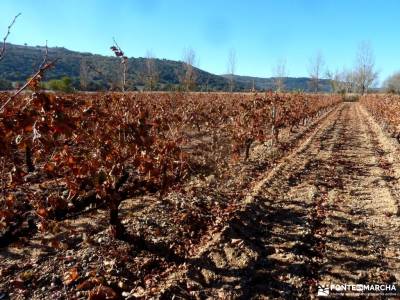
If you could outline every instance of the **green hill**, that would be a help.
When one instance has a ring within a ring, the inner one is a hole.
[[[60,47],[49,47],[49,59],[58,58],[56,66],[47,73],[45,80],[59,79],[66,76],[72,79],[72,86],[76,89],[82,89],[90,91],[116,89],[120,86],[121,79],[120,62],[118,58],[111,56],[105,56],[88,53],[84,53],[73,51]],[[45,48],[41,46],[26,46],[7,44],[7,49],[5,57],[0,63],[0,89],[10,89],[17,83],[25,82],[37,69],[43,58]],[[184,73],[184,66],[182,62],[163,59],[154,59],[154,64],[158,74],[156,90],[175,90],[180,88],[180,79]],[[195,68],[196,80],[196,91],[229,91],[229,75],[217,75]],[[129,58],[127,74],[127,90],[135,90],[146,88],[146,58]],[[259,90],[274,89],[273,78],[263,78],[235,75],[235,91],[247,91],[251,89],[254,81],[255,88]],[[288,78],[285,79],[285,90],[309,90],[309,78]],[[323,91],[330,91],[329,80],[322,80],[321,85]],[[84,85],[80,79],[84,79]]]
[[[49,59],[58,58],[56,65],[53,69],[46,73],[46,80],[57,79],[67,76],[71,78],[75,88],[80,89],[80,78],[82,70],[86,70],[88,81],[87,90],[104,90],[120,86],[120,66],[119,59],[115,57],[98,55],[73,51],[64,48],[56,47],[49,48]],[[43,59],[45,48],[40,46],[33,47],[7,44],[7,51],[4,59],[0,64],[0,79],[3,85],[13,82],[23,82],[34,73],[40,63]],[[155,65],[159,78],[157,88],[159,90],[165,90],[178,88],[179,84],[179,78],[184,74],[184,66],[182,62],[175,61],[164,59],[154,59]],[[143,88],[145,84],[144,78],[146,67],[146,58],[129,58],[128,62],[127,81],[127,89],[134,90]],[[199,69],[195,68],[197,90],[227,90],[229,85],[228,80],[223,77],[209,73]],[[238,85],[238,89],[244,88]]]

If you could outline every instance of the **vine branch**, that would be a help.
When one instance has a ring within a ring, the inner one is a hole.
[[[3,39],[2,49],[1,47],[0,51],[0,61],[4,58],[6,49],[6,43],[7,39],[11,32],[11,28],[12,28],[16,20],[21,14],[21,12],[14,17],[12,21],[8,27],[7,33],[6,34],[4,38]]]
[[[12,95],[8,98],[6,102],[1,106],[0,111],[1,113],[8,104],[10,102],[18,95],[29,86],[38,86],[43,76],[46,71],[54,66],[56,62],[59,58],[57,58],[49,62],[48,61],[48,49],[47,42],[46,40],[45,53],[42,63],[40,64],[39,68],[35,74],[18,90]]]

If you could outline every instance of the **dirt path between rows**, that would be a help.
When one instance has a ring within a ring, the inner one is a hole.
[[[246,198],[243,208],[215,239],[205,247],[188,263],[185,284],[193,290],[192,294],[201,298],[205,297],[229,299],[304,299],[315,298],[318,284],[389,283],[400,282],[400,234],[399,202],[400,188],[399,179],[400,165],[396,155],[398,150],[382,132],[377,125],[358,103],[344,103],[327,118],[320,125],[298,149],[284,160],[262,180],[255,185],[254,192]]]

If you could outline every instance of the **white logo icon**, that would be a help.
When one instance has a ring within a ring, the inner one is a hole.
[[[318,285],[317,297],[318,296],[329,296],[330,291],[328,286]]]

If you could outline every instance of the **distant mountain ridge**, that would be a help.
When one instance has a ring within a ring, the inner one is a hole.
[[[83,76],[86,78],[85,90],[105,90],[117,88],[120,84],[120,66],[118,58],[114,57],[74,51],[61,47],[48,47],[49,58],[59,58],[54,68],[46,73],[45,80],[58,79],[66,76],[71,78],[73,86],[77,89],[81,89]],[[16,45],[8,43],[5,57],[0,63],[0,89],[9,89],[12,84],[24,82],[32,75],[42,61],[45,49],[41,46]],[[160,90],[174,90],[180,87],[180,78],[184,73],[184,66],[183,62],[164,59],[154,59],[155,65],[158,72],[158,83],[155,89]],[[196,90],[203,91],[229,91],[229,75],[217,75],[195,68],[196,78]],[[127,83],[127,90],[143,89],[146,83],[144,77],[146,66],[146,58],[129,58],[128,62]],[[274,79],[234,75],[235,91],[247,91],[253,88],[253,80],[256,90],[265,90],[274,89]],[[287,77],[284,81],[286,90],[298,90],[309,91],[309,78],[295,78]],[[329,80],[321,80],[321,90],[326,91],[330,90]]]
[[[248,89],[252,89],[254,84],[255,90],[275,90],[276,86],[276,78],[274,77],[266,78],[247,76],[234,75],[234,80],[236,84],[243,85]],[[283,80],[284,90],[289,91],[310,91],[311,79],[307,77],[284,77]],[[327,92],[331,91],[331,81],[327,79],[321,79],[319,82],[319,91]],[[230,79],[232,75],[224,74],[223,77]]]

